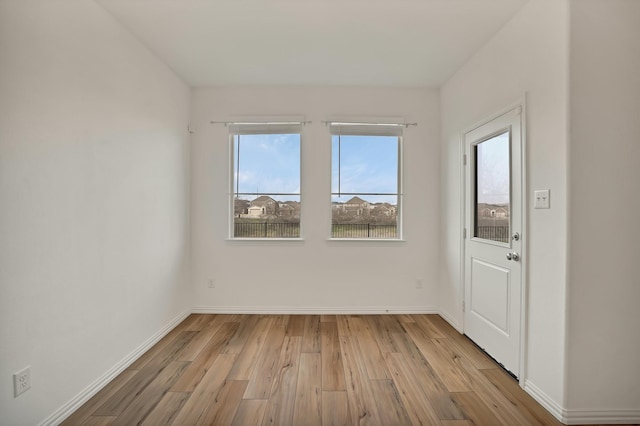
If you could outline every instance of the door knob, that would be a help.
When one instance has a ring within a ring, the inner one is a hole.
[[[518,261],[520,257],[518,253],[516,252],[512,252],[514,253],[508,253],[506,256],[507,260],[509,260]]]

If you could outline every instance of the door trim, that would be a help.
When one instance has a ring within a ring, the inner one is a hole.
[[[465,239],[469,237],[470,230],[467,230],[467,236],[464,236],[466,205],[466,169],[464,162],[464,156],[466,152],[465,139],[466,134],[488,123],[517,108],[521,109],[520,115],[521,119],[521,175],[522,213],[521,280],[522,289],[521,294],[520,345],[520,374],[518,378],[520,387],[524,388],[527,378],[528,316],[527,302],[528,298],[528,209],[528,193],[527,189],[528,175],[527,160],[526,91],[523,95],[506,107],[463,130],[460,134],[459,148],[460,152],[460,216],[459,220],[460,238],[460,277],[459,292],[461,299],[459,310],[461,321],[461,332],[465,332],[465,318],[463,307],[466,302],[465,297],[465,290],[466,273],[465,264],[466,258]]]

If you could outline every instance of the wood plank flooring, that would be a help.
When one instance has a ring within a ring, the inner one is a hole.
[[[513,379],[468,340],[437,315],[191,315],[66,420],[62,425],[293,425],[297,426],[316,425],[561,425],[558,421],[523,391]]]

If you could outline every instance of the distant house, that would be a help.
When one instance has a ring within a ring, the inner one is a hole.
[[[383,216],[392,217],[397,214],[397,210],[396,206],[394,206],[388,203],[377,203],[373,205],[372,214],[375,216]]]
[[[496,218],[500,219],[504,219],[509,217],[509,212],[507,208],[501,208],[503,207],[495,209],[495,212]]]
[[[283,203],[281,204],[289,205],[293,207],[297,210],[300,210],[300,202],[298,201],[286,201]]]
[[[240,217],[244,215],[248,214],[248,209],[250,206],[250,202],[247,200],[242,199],[238,198],[234,198],[234,212],[235,216]]]
[[[477,212],[478,217],[487,218],[492,218],[495,213],[492,214],[495,210],[491,208],[481,204],[478,208],[478,214]]]
[[[261,206],[252,206],[248,208],[248,216],[251,217],[260,217],[265,215],[265,211],[266,211],[265,207]]]
[[[350,214],[361,215],[366,215],[370,212],[371,207],[370,203],[356,196],[353,197],[342,205],[342,207],[346,213]]]
[[[478,215],[477,217],[480,225],[487,226],[495,225],[502,226],[508,225],[509,211],[509,207],[504,205],[500,205],[480,203],[478,206]]]
[[[293,217],[295,213],[295,208],[291,205],[284,203],[280,203],[279,208],[279,216],[284,217]]]
[[[251,201],[248,211],[250,216],[260,216],[269,215],[276,216],[279,214],[280,208],[279,203],[272,198],[268,196],[261,196]]]
[[[291,217],[295,218],[300,216],[300,202],[294,201],[286,201],[279,204],[279,217]]]
[[[362,216],[364,215],[368,216],[373,208],[372,204],[356,196],[354,196],[349,200],[344,203],[336,202],[332,202],[332,207],[334,214],[341,216],[348,216],[352,217],[357,216]]]
[[[480,204],[479,209],[479,216],[487,218],[505,218],[509,217],[509,211],[508,207],[503,206],[495,205]]]

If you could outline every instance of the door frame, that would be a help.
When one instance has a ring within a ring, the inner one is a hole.
[[[521,291],[520,340],[520,374],[518,378],[520,387],[524,388],[527,374],[527,367],[528,319],[527,301],[528,297],[528,221],[527,160],[526,92],[521,97],[496,113],[492,114],[463,130],[460,135],[460,206],[460,250],[461,254],[460,263],[460,280],[459,291],[461,295],[461,302],[459,306],[459,312],[461,320],[463,334],[465,330],[465,314],[464,310],[466,302],[465,297],[466,269],[465,265],[466,257],[466,239],[471,231],[467,229],[467,236],[463,235],[466,224],[467,193],[466,189],[467,169],[464,159],[466,151],[465,135],[474,130],[517,108],[520,108],[521,132],[521,185],[520,189],[522,202],[521,263]]]

